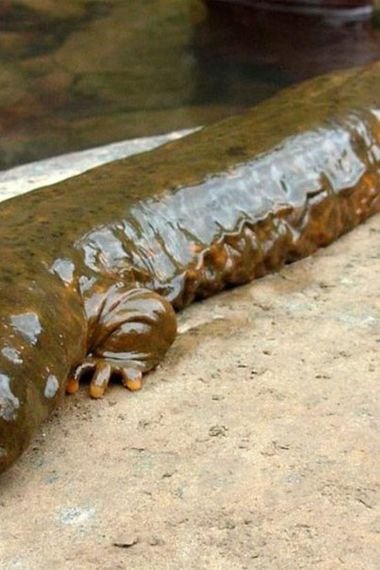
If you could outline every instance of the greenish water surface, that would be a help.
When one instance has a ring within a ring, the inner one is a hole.
[[[200,0],[0,0],[0,169],[61,153],[133,137],[155,134],[211,122],[240,111],[271,95],[283,87],[320,73],[380,59],[380,26],[378,16],[374,24],[362,23],[336,27],[316,19],[270,14],[243,8],[233,9],[227,5],[211,9]]]

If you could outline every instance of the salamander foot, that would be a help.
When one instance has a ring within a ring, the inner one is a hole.
[[[99,305],[101,307],[97,315],[89,318],[89,349],[87,358],[76,369],[67,384],[66,391],[71,394],[78,390],[80,380],[84,377],[90,378],[90,397],[102,398],[111,378],[120,378],[122,383],[128,390],[135,391],[141,389],[143,374],[156,367],[174,340],[176,332],[176,319],[174,311],[169,302],[159,295],[147,289],[139,288],[128,290],[121,286],[113,286]]]

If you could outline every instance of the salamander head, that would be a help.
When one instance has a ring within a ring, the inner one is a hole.
[[[28,444],[34,432],[56,404],[64,389],[64,385],[70,366],[70,339],[72,348],[76,345],[71,354],[75,359],[75,353],[83,343],[75,318],[72,319],[72,332],[70,328],[70,312],[61,290],[50,288],[46,291],[33,284],[1,291],[0,300],[0,472],[6,469],[20,454]]]

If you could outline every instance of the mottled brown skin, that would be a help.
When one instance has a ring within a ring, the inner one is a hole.
[[[25,448],[36,428],[56,405],[64,391],[75,392],[83,374],[91,375],[90,392],[93,397],[102,397],[111,376],[118,376],[129,390],[140,389],[142,374],[156,366],[176,337],[175,310],[232,285],[248,282],[326,245],[380,209],[380,62],[370,67],[320,78],[284,92],[244,115],[205,129],[186,139],[145,154],[103,166],[69,180],[3,203],[0,210],[0,254],[0,471],[6,469]]]

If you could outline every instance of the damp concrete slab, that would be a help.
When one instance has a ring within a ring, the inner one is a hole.
[[[316,255],[287,267],[275,274],[193,305],[179,316],[179,335],[161,367],[147,377],[143,391],[134,394],[114,385],[102,401],[89,400],[84,389],[66,400],[38,434],[28,452],[0,480],[0,570],[91,569],[215,569],[219,570],[300,568],[378,570],[380,558],[379,466],[380,448],[379,430],[380,270],[380,216],[376,216]]]

